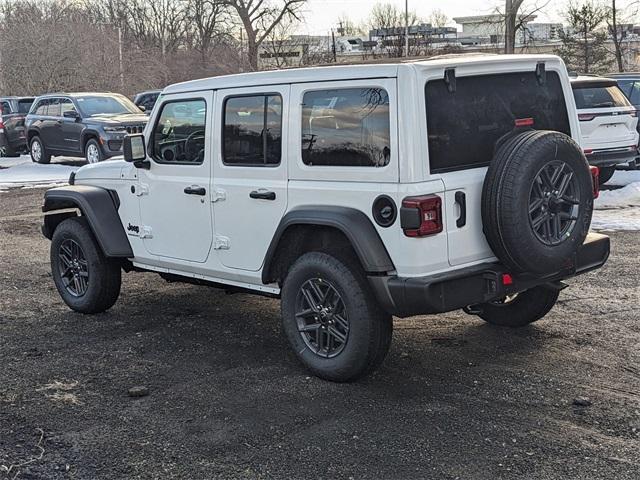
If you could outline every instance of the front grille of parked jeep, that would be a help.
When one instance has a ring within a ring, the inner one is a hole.
[[[142,133],[144,129],[145,126],[143,125],[131,125],[126,127],[126,130],[128,134],[133,134]]]

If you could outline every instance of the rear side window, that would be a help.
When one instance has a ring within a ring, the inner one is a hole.
[[[533,118],[535,129],[557,131],[570,135],[570,127],[565,100],[559,76],[554,72],[547,72],[545,84],[540,85],[534,72],[465,77],[457,77],[456,82],[456,91],[450,94],[443,79],[428,82],[425,86],[430,167],[431,173],[438,173],[487,166],[493,157],[496,141],[513,130],[515,119]]]
[[[389,97],[386,91],[380,88],[349,88],[341,89],[310,91],[304,94],[302,110],[302,160],[307,165],[379,167],[386,166],[390,160],[390,136]]]
[[[2,101],[0,104],[0,106],[2,110],[2,115],[7,115],[11,113],[11,107],[8,101]]]
[[[21,113],[28,113],[32,105],[34,100],[32,99],[20,99],[22,100],[18,100],[17,105],[18,103],[18,112]]]
[[[39,101],[37,105],[34,113],[38,115],[47,115],[47,108],[49,103],[49,99],[44,99]]]
[[[282,98],[276,94],[270,95],[261,95],[234,97],[226,98],[224,105],[223,149],[223,162],[228,165],[247,166],[255,166],[278,165],[281,160],[282,116]]]
[[[609,108],[616,107],[626,107],[631,105],[629,101],[620,88],[616,86],[589,87],[587,86],[583,87],[578,85],[573,87],[573,91],[577,109]]]

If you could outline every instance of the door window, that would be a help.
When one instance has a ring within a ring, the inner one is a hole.
[[[281,164],[282,116],[282,100],[280,96],[264,94],[250,96],[230,97],[225,100],[224,107],[223,146],[223,161],[226,165],[247,166],[264,166]]]
[[[61,116],[60,99],[56,98],[52,99],[50,99],[49,104],[47,108],[47,115],[50,116],[59,117]]]
[[[61,116],[64,116],[64,113],[68,111],[75,111],[75,108],[73,104],[70,99],[61,99],[60,103],[61,109]]]
[[[346,88],[338,89],[311,91],[304,94],[302,109],[302,160],[307,165],[380,167],[385,166],[390,162],[390,130],[389,97],[386,91],[380,88]]]
[[[152,135],[152,158],[159,163],[168,163],[194,165],[203,164],[205,153],[205,136],[206,104],[204,99],[189,99],[165,102],[162,106],[160,114]]]

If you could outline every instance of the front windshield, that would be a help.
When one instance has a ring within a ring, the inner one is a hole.
[[[109,115],[113,115],[133,113],[137,114],[142,113],[130,100],[125,97],[119,96],[86,96],[76,98],[80,110],[83,116]]]

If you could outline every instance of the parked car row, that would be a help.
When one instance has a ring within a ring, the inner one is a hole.
[[[0,97],[0,156],[17,156],[30,151],[33,162],[49,164],[52,156],[84,157],[88,163],[95,163],[122,153],[123,138],[126,134],[141,132],[146,124],[148,117],[161,91],[155,90],[138,93],[133,102],[123,95],[111,93],[59,93],[43,95],[38,97]]]
[[[590,164],[600,167],[600,183],[604,183],[612,178],[617,165],[635,167],[638,157],[638,146],[639,140],[637,111],[618,84],[615,79],[592,76],[580,76],[570,79],[579,119],[582,139],[582,148]]]

